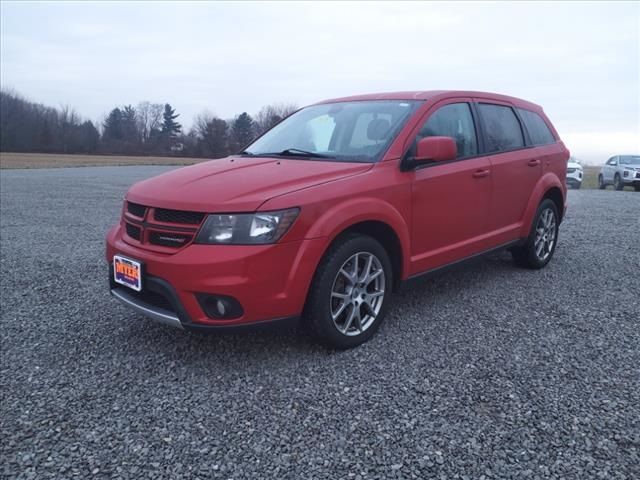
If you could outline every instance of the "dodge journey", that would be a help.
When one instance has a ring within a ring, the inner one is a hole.
[[[497,249],[509,249],[516,265],[539,270],[551,260],[557,245],[559,227],[565,212],[568,151],[540,106],[517,98],[490,93],[450,91],[425,91],[364,95],[325,101],[298,110],[233,156],[173,170],[135,184],[126,193],[120,222],[108,232],[106,255],[110,268],[110,293],[137,312],[162,323],[189,330],[238,328],[268,322],[302,321],[320,341],[334,348],[351,348],[369,339],[379,328],[388,309],[390,296],[405,281]]]

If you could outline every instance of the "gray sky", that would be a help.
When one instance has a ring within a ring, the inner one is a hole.
[[[294,102],[303,105],[332,97],[381,91],[449,89],[492,91],[521,97],[542,105],[574,155],[594,164],[615,153],[640,153],[640,2],[566,3],[417,3],[267,3],[71,2],[31,3],[1,2],[1,83],[30,99],[54,106],[71,105],[84,117],[99,121],[112,107],[146,100],[173,104],[184,126],[191,126],[193,117],[205,109],[227,119],[243,111],[254,113],[265,103]]]

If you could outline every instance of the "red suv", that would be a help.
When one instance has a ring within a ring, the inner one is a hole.
[[[554,254],[566,199],[565,177],[569,153],[539,105],[497,94],[451,91],[429,91],[366,95],[330,100],[300,109],[253,142],[237,155],[178,169],[133,185],[126,195],[121,221],[107,235],[107,259],[111,267],[111,294],[135,310],[158,321],[186,329],[214,329],[252,325],[301,318],[323,342],[338,348],[354,347],[370,338],[382,323],[392,291],[404,281],[486,252],[508,247],[517,264],[536,269],[545,266]]]

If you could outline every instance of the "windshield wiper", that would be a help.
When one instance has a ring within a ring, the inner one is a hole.
[[[288,148],[278,153],[279,155],[288,156],[305,156],[315,158],[335,158],[328,155],[320,154],[300,149],[294,148]]]
[[[238,155],[255,156],[259,157],[262,156],[268,157],[279,156],[296,156],[303,157],[316,158],[335,159],[335,157],[327,155],[312,152],[300,149],[294,148],[289,148],[278,152],[257,152],[255,153],[246,151],[242,151],[238,153]]]
[[[279,152],[258,152],[251,155],[258,156],[297,156],[313,158],[321,158],[334,159],[334,157],[327,155],[312,152],[295,148],[288,148]]]

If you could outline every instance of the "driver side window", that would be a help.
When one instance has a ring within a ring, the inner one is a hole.
[[[478,155],[477,138],[474,123],[469,104],[467,103],[456,103],[445,105],[432,114],[425,123],[417,135],[416,142],[425,137],[432,136],[444,136],[453,138],[457,146],[457,158],[463,158]]]
[[[607,165],[609,165],[613,166],[617,165],[617,157],[611,157],[607,163]]]

